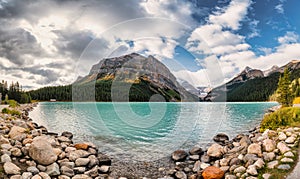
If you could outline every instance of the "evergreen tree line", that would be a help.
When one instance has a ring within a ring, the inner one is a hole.
[[[278,101],[281,105],[282,103],[282,107],[288,107],[293,105],[293,101],[295,98],[300,96],[300,92],[299,75],[298,77],[294,74],[293,76],[294,78],[292,83],[291,73],[292,74],[288,69],[285,69],[284,73],[280,76],[278,83],[278,87],[276,91],[277,102]]]
[[[19,82],[14,83],[13,81],[9,86],[7,82],[7,81],[2,80],[2,82],[0,82],[0,86],[1,100],[5,102],[7,102],[7,100],[13,100],[17,101],[17,102],[22,104],[26,103],[30,103],[31,102],[31,98],[30,94],[29,94],[24,91],[23,91],[22,87],[19,83]]]
[[[29,92],[30,96],[35,100],[44,101],[48,101],[51,99],[55,99],[58,101],[104,101],[106,102],[114,100],[115,101],[149,101],[151,97],[155,94],[160,94],[164,97],[166,101],[170,101],[173,99],[180,100],[180,95],[178,92],[168,89],[162,89],[147,81],[142,80],[138,83],[115,82],[114,85],[112,80],[100,80],[95,83],[74,84],[72,85],[52,87],[45,87],[37,90],[33,90]]]
[[[277,88],[283,85],[278,83],[282,77],[283,78],[284,75],[278,72],[276,72],[266,77],[252,79],[247,81],[243,83],[236,84],[234,87],[230,87],[227,92],[227,101],[268,101],[273,94],[277,94],[278,92]],[[297,69],[293,70],[286,70],[289,71],[289,75],[288,79],[291,81],[295,80],[294,84],[288,83],[291,88],[290,100],[296,97],[300,96],[300,88],[299,81],[294,79],[296,79],[300,78],[300,69]]]

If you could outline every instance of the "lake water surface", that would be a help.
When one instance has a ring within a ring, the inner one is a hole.
[[[278,104],[266,102],[262,103],[149,103],[129,102],[131,103],[83,102],[42,102],[30,113],[30,117],[40,125],[46,126],[49,131],[60,133],[64,131],[69,131],[73,133],[75,141],[79,141],[88,140],[98,145],[100,151],[104,152],[114,157],[122,157],[125,161],[126,159],[147,160],[155,160],[170,155],[174,150],[181,149],[187,149],[197,144],[204,146],[212,141],[213,136],[220,132],[227,133],[231,138],[242,132],[246,132],[259,124],[266,110],[271,107]]]

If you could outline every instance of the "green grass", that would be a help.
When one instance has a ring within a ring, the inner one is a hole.
[[[300,124],[300,108],[292,107],[287,107],[279,109],[279,110],[265,116],[261,123],[261,132],[262,132],[267,129],[275,130],[276,129],[280,127],[284,127],[289,126],[289,127],[294,126],[299,126]]]
[[[2,111],[2,113],[7,114],[11,114],[13,116],[21,116],[21,113],[19,111],[12,109],[14,110],[11,110],[7,108],[3,108]]]
[[[19,106],[18,102],[14,100],[8,100],[4,102],[6,103],[4,104],[8,104],[10,106],[8,107],[14,108],[18,106]]]

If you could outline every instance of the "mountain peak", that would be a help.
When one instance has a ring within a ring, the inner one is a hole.
[[[252,68],[248,66],[247,65],[243,71],[245,71],[247,73],[252,70]]]

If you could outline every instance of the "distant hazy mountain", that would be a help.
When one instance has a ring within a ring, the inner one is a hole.
[[[291,73],[292,80],[296,78],[300,78],[300,61],[294,60],[281,67],[274,66],[270,69],[263,72],[263,71],[256,69],[251,69],[250,67],[246,67],[244,70],[231,80],[225,84],[213,89],[204,100],[211,101],[264,101],[268,100],[270,96],[274,93],[277,88],[277,85],[280,74],[283,73],[284,69],[288,68]]]

